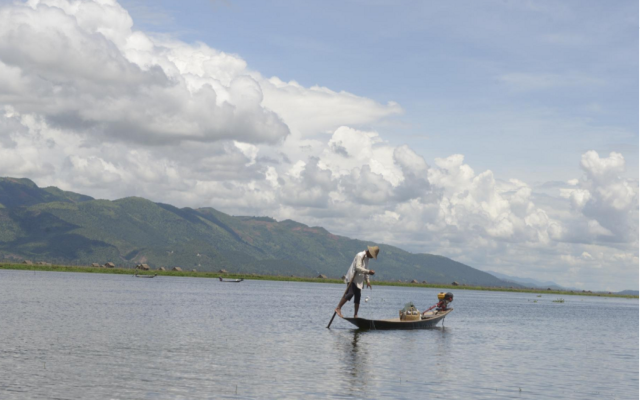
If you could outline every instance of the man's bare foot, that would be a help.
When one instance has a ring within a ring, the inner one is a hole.
[[[342,314],[340,309],[338,308],[336,309],[335,310],[336,313],[339,317],[344,318]]]
[[[358,315],[356,314],[354,314],[354,318],[358,318]]]

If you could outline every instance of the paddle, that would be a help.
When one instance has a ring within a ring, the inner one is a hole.
[[[355,269],[354,271],[342,297],[341,298],[345,296],[356,274],[356,273]],[[327,324],[327,329],[330,329],[330,327],[334,319],[337,314],[334,309],[334,313],[328,325]]]

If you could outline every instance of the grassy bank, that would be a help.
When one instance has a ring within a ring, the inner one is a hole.
[[[208,278],[216,278],[220,277],[234,279],[241,278],[249,280],[263,280],[322,283],[344,283],[339,279],[329,279],[266,275],[207,272],[177,271],[160,271],[156,270],[146,271],[131,269],[82,266],[10,264],[5,263],[0,265],[0,269],[44,271],[73,272],[110,274],[129,274],[169,276]],[[396,282],[374,281],[372,285],[387,286],[399,286],[432,288],[452,290],[475,290],[509,292],[528,293],[538,293],[558,295],[576,295],[606,297],[637,298],[639,296],[599,293],[590,293],[578,291],[567,291],[538,289],[516,288],[487,287],[463,285],[455,286],[451,285]]]

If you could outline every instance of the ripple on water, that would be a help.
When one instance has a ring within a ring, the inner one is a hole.
[[[158,277],[150,281],[119,275],[12,271],[1,270],[0,275],[0,314],[3,322],[0,331],[0,399],[47,398],[77,399],[274,398],[347,398],[520,399],[565,398],[569,399],[638,398],[638,300],[571,296],[561,303],[546,295],[469,291],[456,291],[455,310],[445,321],[445,328],[421,331],[356,331],[346,322],[336,318],[331,329],[324,329],[345,287],[341,285],[283,282],[246,281],[233,286],[208,279]],[[393,317],[408,300],[424,308],[436,302],[437,289],[386,287],[375,287],[359,311],[362,317]],[[344,309],[349,315],[353,309],[349,302]]]

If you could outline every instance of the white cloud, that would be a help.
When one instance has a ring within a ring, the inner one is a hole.
[[[130,16],[114,1],[32,1],[26,5],[10,5],[0,8],[0,107],[0,176],[32,177],[41,185],[52,185],[106,199],[134,195],[181,206],[211,206],[233,214],[269,215],[324,226],[334,233],[398,245],[411,250],[446,255],[474,266],[528,277],[535,273],[570,284],[580,279],[592,284],[611,280],[605,275],[614,271],[627,279],[637,280],[638,184],[622,178],[625,158],[614,152],[604,159],[591,150],[581,157],[582,178],[536,188],[523,181],[496,176],[491,170],[476,172],[459,153],[435,159],[433,167],[409,145],[393,146],[378,133],[361,127],[403,111],[393,101],[384,105],[365,97],[317,86],[308,88],[251,70],[240,56],[221,52],[202,43],[188,44],[170,37],[160,37],[133,30]]]
[[[315,134],[321,132],[330,132],[343,125],[355,126],[369,123],[378,119],[401,113],[402,109],[396,102],[389,102],[386,106],[367,98],[360,97],[344,91],[336,92],[325,87],[316,86],[305,88],[294,81],[284,82],[274,77],[261,81],[265,96],[264,104],[282,116],[294,132],[304,135]]]
[[[0,88],[7,88],[0,96],[0,102],[11,104],[20,114],[35,113],[46,118],[49,123],[96,138],[111,140],[127,140],[153,144],[187,140],[208,142],[229,139],[258,143],[263,142],[275,143],[290,134],[288,128],[277,114],[262,105],[263,97],[261,87],[243,67],[244,60],[208,49],[205,45],[193,46],[162,41],[131,30],[132,22],[127,12],[114,2],[70,2],[61,1],[33,1],[26,5],[13,5],[0,8],[0,69],[6,73],[0,75]],[[198,72],[210,73],[197,82],[193,75]]]
[[[582,210],[587,203],[591,198],[591,194],[588,190],[576,189],[568,189],[562,188],[561,190],[560,188],[561,196],[570,199],[572,206],[577,210]]]
[[[385,143],[376,132],[370,132],[358,130],[346,126],[342,126],[334,131],[328,143],[328,148],[323,147],[324,149],[320,155],[321,164],[332,172],[335,177],[351,174],[354,169],[358,169],[363,165],[368,164],[371,172],[381,175],[389,182],[396,186],[402,179],[402,174],[394,159],[394,148]]]
[[[606,237],[606,239],[624,243],[626,242],[637,243],[638,235],[638,183],[628,180],[623,177],[625,166],[624,158],[621,154],[613,152],[606,158],[601,158],[596,151],[588,151],[582,155],[581,167],[585,175],[581,181],[572,180],[575,184],[570,188],[561,189],[561,196],[570,199],[574,210],[588,221],[588,232]]]

